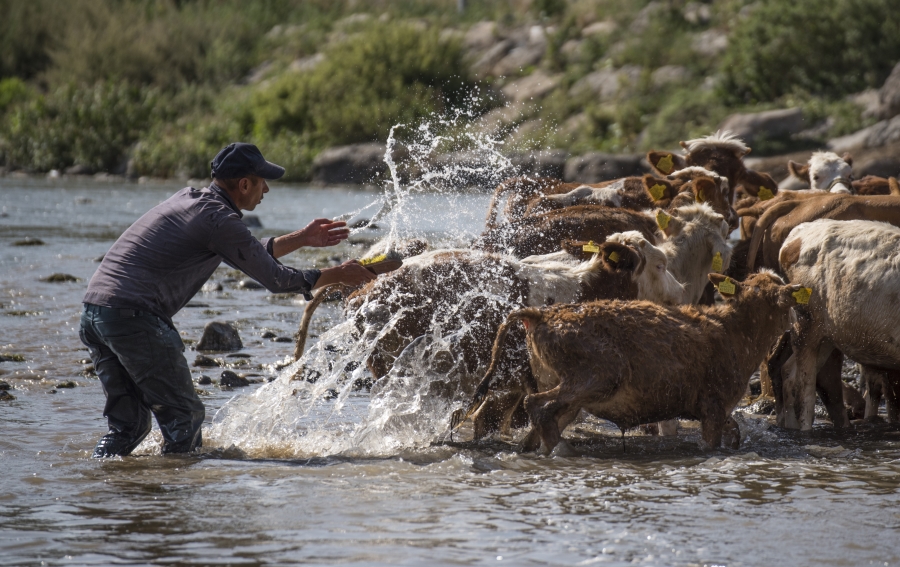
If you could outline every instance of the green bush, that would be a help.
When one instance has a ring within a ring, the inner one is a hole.
[[[159,102],[159,95],[156,90],[122,83],[98,83],[92,87],[63,86],[45,96],[37,96],[21,104],[13,105],[7,114],[0,141],[0,153],[7,165],[40,171],[64,168],[75,164],[85,166],[96,171],[110,171],[120,167],[130,146],[135,143],[152,119]]]
[[[745,20],[739,22],[732,33],[721,67],[725,78],[722,87],[722,95],[731,102],[770,101],[794,91],[802,91],[835,97],[881,85],[900,56],[900,11],[895,0],[795,0],[788,2],[777,0],[762,0]]]
[[[312,146],[319,147],[385,139],[390,127],[399,122],[409,123],[424,117],[449,113],[452,109],[469,106],[482,107],[484,100],[472,100],[472,95],[477,89],[463,60],[463,53],[457,42],[440,40],[435,30],[400,24],[377,25],[329,49],[323,62],[313,70],[305,73],[288,72],[268,86],[259,90],[253,100],[254,134],[261,139],[267,139],[285,132],[305,135]]]

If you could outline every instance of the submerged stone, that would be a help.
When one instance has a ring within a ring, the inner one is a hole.
[[[6,353],[1,355],[0,356],[0,362],[25,362],[25,356],[18,354]]]
[[[250,381],[243,377],[229,370],[226,370],[222,372],[219,382],[220,386],[231,387],[244,387],[250,385]]]
[[[45,243],[41,240],[37,238],[29,237],[14,242],[13,245],[16,246],[33,246],[44,245]]]
[[[81,279],[69,274],[55,273],[40,280],[44,282],[54,283],[77,282],[81,281]]]
[[[212,380],[209,376],[205,375],[201,375],[197,381],[198,385],[210,385],[212,384]]]
[[[16,399],[16,397],[11,394],[7,391],[3,390],[5,391],[0,391],[0,401],[11,401]]]
[[[271,331],[264,331],[266,332],[262,333],[261,338],[266,339],[273,339],[277,337],[277,334]]]
[[[228,323],[214,321],[207,324],[204,329],[202,337],[196,347],[200,351],[235,351],[244,347],[237,330],[232,324]]]
[[[4,381],[0,380],[0,391],[7,391],[11,389],[11,385],[8,383]]]
[[[196,357],[193,366],[196,367],[216,367],[220,364],[214,359],[208,356],[200,354]]]
[[[241,289],[257,290],[264,289],[264,286],[260,284],[254,280],[250,279],[244,279],[239,282],[238,287]]]
[[[68,389],[75,388],[77,384],[73,381],[64,381],[66,382],[57,383],[56,388],[61,389]]]

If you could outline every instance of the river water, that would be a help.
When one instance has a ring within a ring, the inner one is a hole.
[[[188,346],[198,339],[207,321],[233,321],[242,333],[244,357],[213,356],[257,383],[240,390],[198,385],[207,408],[206,445],[199,455],[161,457],[156,430],[132,457],[99,461],[88,458],[96,441],[105,431],[102,390],[77,336],[80,299],[100,257],[131,222],[179,188],[173,184],[147,185],[0,178],[0,355],[21,355],[0,363],[0,379],[11,384],[14,401],[0,401],[0,565],[295,564],[734,565],[892,565],[900,562],[900,432],[887,426],[861,426],[837,436],[826,423],[803,435],[779,431],[764,416],[739,417],[745,437],[741,450],[700,451],[696,424],[683,421],[677,438],[657,438],[630,431],[623,440],[615,429],[591,419],[568,429],[569,446],[549,457],[516,453],[514,437],[474,443],[444,436],[446,415],[405,416],[412,429],[388,429],[385,415],[400,415],[399,406],[364,389],[347,389],[326,412],[307,405],[301,420],[293,412],[304,404],[289,380],[290,343],[304,306],[303,298],[238,288],[236,274],[222,268],[212,277],[224,290],[202,292],[174,319]],[[378,209],[379,192],[277,185],[255,211],[263,225],[259,237],[286,233],[315,218],[362,210],[362,217]],[[481,229],[488,196],[425,194],[408,199],[402,229],[440,246],[458,245]],[[354,231],[351,244],[290,255],[287,264],[324,266],[338,258],[357,256],[387,228]],[[315,316],[311,345],[342,321],[339,305],[326,303]],[[70,274],[81,281],[54,283],[40,281],[53,273]],[[17,246],[25,237],[39,238],[45,245]],[[195,368],[216,380],[223,368]],[[199,354],[188,348],[189,363]]]

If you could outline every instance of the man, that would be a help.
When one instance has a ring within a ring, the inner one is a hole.
[[[266,181],[282,178],[285,169],[265,160],[256,145],[234,142],[219,152],[211,163],[213,183],[205,189],[185,188],[146,213],[121,235],[104,258],[90,282],[85,297],[79,337],[89,350],[106,396],[104,412],[110,432],[99,440],[92,457],[128,456],[151,430],[151,413],[157,420],[164,440],[163,453],[189,452],[200,446],[204,408],[195,391],[184,353],[184,346],[171,318],[196,294],[222,261],[248,274],[272,292],[298,292],[310,299],[311,290],[337,281],[354,287],[374,278],[374,274],[353,260],[324,270],[298,270],[281,265],[276,259],[304,246],[322,247],[335,245],[350,235],[345,223],[318,218],[301,230],[271,239],[256,240],[241,220],[241,210],[254,210],[269,190]]]

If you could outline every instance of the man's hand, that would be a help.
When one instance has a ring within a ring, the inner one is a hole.
[[[313,289],[317,289],[326,285],[334,283],[342,283],[351,287],[358,287],[376,278],[376,275],[363,266],[356,260],[351,260],[335,267],[322,269],[321,274]]]
[[[335,245],[349,237],[350,230],[346,226],[346,222],[342,221],[333,221],[329,219],[320,218],[313,221],[298,232],[304,242],[303,246],[316,247],[326,247]]]
[[[349,237],[349,231],[344,221],[333,221],[329,219],[320,218],[313,221],[304,228],[293,233],[275,238],[273,245],[273,254],[275,258],[280,258],[302,247],[325,247],[335,245]]]

